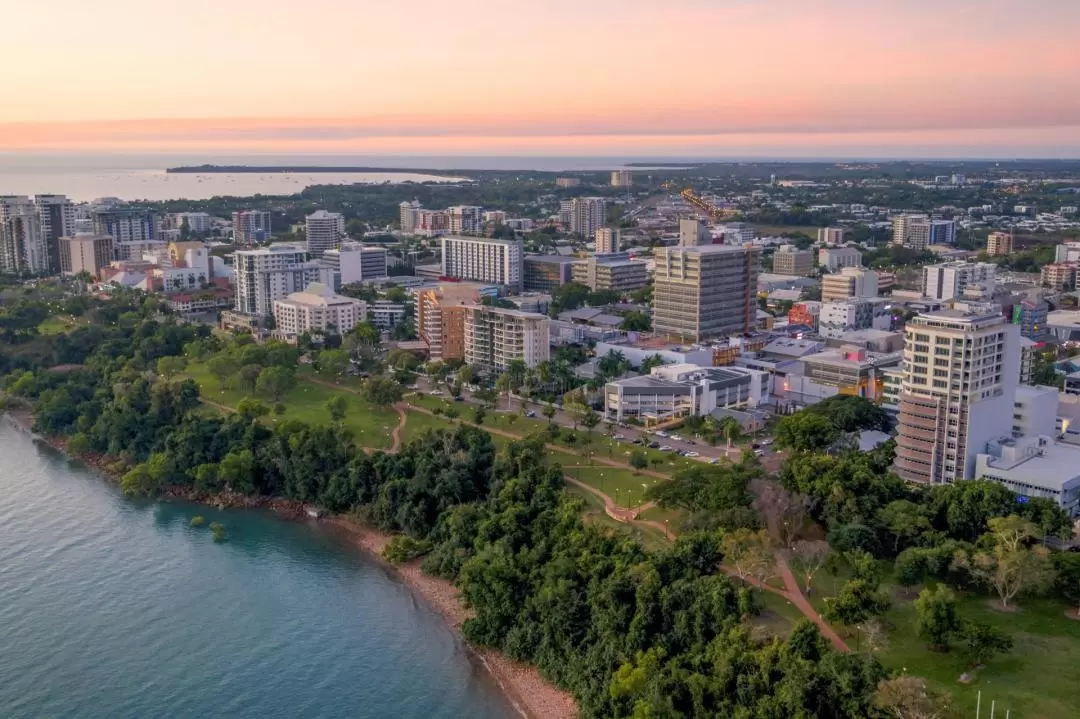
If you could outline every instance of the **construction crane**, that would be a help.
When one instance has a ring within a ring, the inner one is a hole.
[[[717,221],[728,218],[734,217],[738,213],[736,211],[723,209],[718,207],[713,203],[705,199],[699,195],[690,187],[686,187],[680,192],[680,196],[686,201],[695,207],[708,214],[713,221]]]

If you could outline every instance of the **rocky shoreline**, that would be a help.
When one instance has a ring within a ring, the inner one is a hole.
[[[320,523],[329,526],[349,539],[357,548],[373,557],[393,572],[446,621],[453,631],[464,640],[461,627],[472,614],[461,599],[458,590],[452,582],[424,574],[420,568],[420,561],[398,566],[391,565],[382,558],[382,551],[393,536],[361,524],[348,516],[336,515],[321,518]],[[578,706],[573,696],[544,679],[537,668],[514,661],[497,651],[467,645],[522,716],[528,719],[570,719],[578,715]],[[213,494],[182,486],[171,486],[164,489],[159,497],[164,500],[179,500],[208,505],[220,509],[263,509],[271,511],[284,519],[301,520],[308,518],[307,509],[302,502],[276,497],[262,497],[228,492]],[[23,408],[9,409],[4,414],[21,430],[32,434],[32,411]],[[107,457],[81,457],[80,461],[112,480],[117,478],[107,470],[109,462]],[[67,454],[66,442],[62,438],[35,436],[53,448]]]

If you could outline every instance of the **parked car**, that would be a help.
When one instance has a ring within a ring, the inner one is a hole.
[[[525,414],[527,418],[536,418],[537,415],[535,411],[529,411]]]
[[[693,451],[687,451],[684,456],[685,456],[689,458],[695,458],[700,456],[699,452]]]
[[[657,442],[649,442],[648,446],[653,449],[659,449],[661,445]]]
[[[682,441],[682,437],[681,436],[676,434],[672,434],[669,438],[675,441]]]
[[[655,435],[662,438],[667,438],[668,436],[669,435],[665,432],[661,431],[657,431],[656,430]]]
[[[765,452],[761,449],[756,449],[755,451],[754,449],[754,454],[759,457],[764,456]]]
[[[660,452],[661,451],[668,452],[668,451],[672,451],[673,448],[669,445],[663,445],[659,447]]]

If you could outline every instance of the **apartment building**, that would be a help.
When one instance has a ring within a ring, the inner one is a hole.
[[[318,210],[306,217],[305,234],[309,252],[314,257],[320,257],[327,251],[335,248],[346,238],[345,227],[345,219],[343,214],[322,210]]]
[[[521,240],[499,239],[480,237],[444,236],[441,241],[442,253],[442,276],[504,286],[513,291],[521,291],[523,280],[523,248]]]
[[[620,187],[627,188],[633,186],[633,172],[630,170],[615,170],[611,172],[610,179],[610,185],[613,187]]]
[[[594,291],[609,290],[621,293],[629,292],[647,286],[648,276],[646,264],[642,262],[631,260],[628,253],[613,253],[604,255],[595,255],[582,262],[576,262],[571,265],[572,278],[574,282],[588,286]]]
[[[987,305],[962,305],[958,308],[922,314],[910,321],[905,328],[905,344],[895,467],[898,474],[909,481],[937,484],[975,477],[977,455],[984,451],[989,442],[1012,434],[1014,401],[1019,373],[1020,340],[1018,327],[1008,324],[995,307]]]
[[[345,334],[364,321],[367,313],[366,303],[360,300],[335,294],[328,286],[318,283],[311,283],[304,291],[291,293],[284,299],[275,300],[273,304],[273,314],[276,325],[275,333],[280,337],[291,339],[305,333],[314,332]]]
[[[412,234],[416,232],[421,208],[419,201],[415,200],[410,202],[404,200],[399,206],[399,225],[402,232],[406,234]]]
[[[921,251],[925,250],[929,245],[948,245],[955,244],[956,230],[956,222],[949,220],[933,220],[925,215],[904,214],[893,217],[893,244],[901,245],[910,249]]]
[[[571,177],[559,177],[554,181],[557,188],[570,188],[580,186],[581,182],[581,178]]]
[[[170,219],[172,229],[180,230],[186,225],[190,234],[200,236],[209,234],[212,228],[213,221],[211,215],[205,212],[182,212],[180,213],[174,213]]]
[[[41,226],[41,222],[35,206],[28,196],[0,196],[0,271],[11,273],[48,274],[49,260]]]
[[[454,234],[482,234],[484,225],[483,214],[483,208],[478,206],[453,206],[446,209],[449,220],[449,233]]]
[[[773,255],[773,273],[781,275],[807,276],[813,273],[813,253],[808,250],[799,250],[793,245],[782,245]]]
[[[1060,262],[1044,265],[1040,271],[1040,280],[1042,286],[1055,290],[1071,290],[1076,287],[1077,267],[1077,262]]]
[[[606,199],[598,197],[583,197],[569,200],[569,227],[570,231],[581,235],[587,239],[594,239],[597,230],[605,226],[606,222]]]
[[[406,319],[409,310],[407,304],[383,299],[379,299],[367,305],[371,323],[376,327],[382,330],[391,330]]]
[[[253,210],[235,211],[232,216],[234,241],[238,244],[248,245],[265,243],[271,238],[271,213],[267,211]]]
[[[573,257],[528,255],[523,258],[523,287],[525,291],[550,293],[572,279],[572,267],[576,261]]]
[[[236,293],[235,311],[242,314],[263,317],[271,316],[273,312],[273,303],[293,293],[303,291],[309,284],[320,281],[322,274],[320,264],[310,261],[309,249],[299,244],[276,244],[263,248],[236,251],[234,257]]]
[[[717,226],[714,229],[715,238],[713,241],[719,244],[734,245],[745,245],[753,242],[755,238],[755,233],[752,227],[743,223],[730,223]]]
[[[369,247],[357,242],[345,241],[336,249],[326,250],[319,263],[328,269],[331,281],[327,282],[338,292],[342,286],[349,284],[367,282],[387,276],[387,249],[380,247]]]
[[[447,283],[436,289],[423,290],[417,293],[417,329],[419,338],[428,346],[430,359],[435,360],[465,360],[465,321],[466,307],[480,301],[479,287]]]
[[[102,268],[108,266],[113,256],[113,238],[108,235],[95,235],[91,233],[77,233],[73,236],[60,238],[59,248],[61,271],[64,275],[74,275],[84,272],[95,278],[100,278]]]
[[[621,238],[619,229],[602,227],[596,230],[595,237],[595,254],[603,254],[618,253],[621,249]]]
[[[415,233],[416,234],[428,237],[434,237],[444,234],[449,231],[450,225],[450,221],[448,213],[443,210],[438,210],[418,209],[417,214]]]
[[[144,253],[164,247],[165,243],[160,236],[160,217],[152,210],[130,207],[110,207],[91,210],[91,217],[94,233],[100,235],[105,234],[113,236],[115,257],[119,260],[140,260]]]
[[[828,246],[833,246],[843,244],[845,237],[845,229],[837,227],[828,227],[824,228],[819,228],[817,237],[818,243]]]
[[[52,275],[61,274],[60,257],[60,238],[75,234],[75,206],[65,195],[36,195],[33,200],[40,222],[42,241],[45,247],[46,265],[46,273]]]
[[[707,245],[695,247],[660,247],[655,252],[653,311],[654,331],[697,341],[713,337],[752,332],[756,324],[757,304],[755,299],[760,261],[760,249],[750,246]]]
[[[682,218],[679,224],[679,247],[692,247],[712,244],[712,237],[707,224],[699,219],[691,218]]]
[[[1022,337],[1032,340],[1038,340],[1045,339],[1049,332],[1048,324],[1049,310],[1049,304],[1032,293],[1015,304],[1012,309],[1011,319],[1013,324],[1018,326]]]
[[[1013,236],[1011,232],[992,232],[988,234],[987,245],[987,253],[990,257],[1007,255],[1013,252]]]
[[[847,267],[859,267],[862,263],[862,255],[860,251],[855,248],[845,247],[820,248],[818,255],[818,264],[830,273],[835,272]]]
[[[629,378],[609,382],[605,387],[605,420],[622,422],[633,419],[647,426],[659,424],[685,417],[707,415],[718,409],[756,407],[767,393],[767,374],[761,371],[737,367],[704,367],[688,364],[678,364],[654,368],[650,375]]]
[[[972,284],[987,282],[992,284],[995,280],[997,266],[990,263],[972,263],[960,261],[936,265],[924,266],[923,271],[922,292],[924,296],[943,301],[958,299],[963,295],[965,288]]]
[[[530,368],[550,359],[549,319],[543,315],[480,305],[470,305],[465,308],[464,328],[465,346],[465,362],[485,373],[496,373],[504,371],[512,361],[519,360]]]
[[[887,300],[880,298],[853,298],[844,300],[823,303],[819,318],[818,333],[825,338],[839,338],[848,333],[865,329],[889,330],[892,322],[891,307]]]

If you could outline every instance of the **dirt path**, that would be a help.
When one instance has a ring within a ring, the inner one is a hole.
[[[782,551],[778,550],[774,554],[777,570],[784,583],[787,590],[785,595],[804,615],[818,626],[822,634],[831,641],[835,648],[843,652],[849,652],[850,648],[834,629],[823,619],[805,597]]]
[[[399,422],[395,428],[391,431],[392,446],[388,451],[391,453],[396,453],[400,450],[402,443],[400,435],[401,431],[405,428],[407,421],[407,412],[399,405],[394,405],[399,417]]]
[[[237,409],[218,403],[212,401],[200,396],[199,401],[204,404],[218,409],[228,414],[236,413]]]

